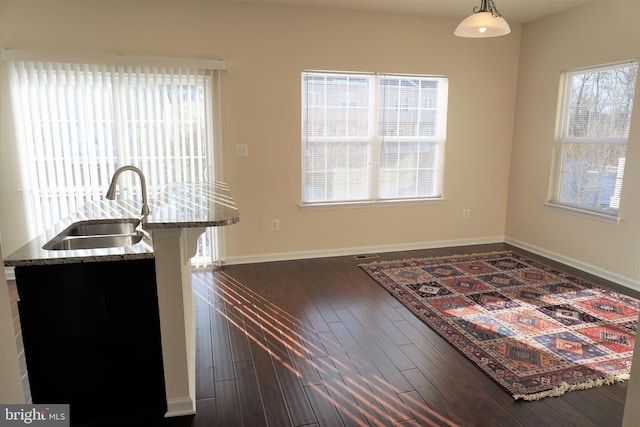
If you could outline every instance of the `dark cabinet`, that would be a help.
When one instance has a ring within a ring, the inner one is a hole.
[[[34,403],[70,403],[72,425],[85,425],[100,422],[151,416],[161,418],[166,411],[166,403],[154,259],[132,260],[16,267],[15,271],[19,300],[19,311],[32,399]]]

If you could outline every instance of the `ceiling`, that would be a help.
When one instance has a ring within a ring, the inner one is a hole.
[[[481,0],[218,0],[218,1],[266,4],[274,4],[334,8],[357,10],[379,11],[416,14],[461,19],[472,13],[474,7],[479,7]],[[523,23],[535,20],[594,0],[494,0],[497,9],[508,22]]]

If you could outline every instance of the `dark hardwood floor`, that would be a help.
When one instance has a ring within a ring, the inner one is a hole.
[[[357,266],[364,261],[351,256],[297,261],[227,266],[215,272],[195,272],[193,282],[197,303],[197,414],[192,421],[192,426],[377,426],[382,425],[463,426],[621,426],[627,383],[574,392],[535,402],[516,401],[413,315]],[[503,244],[381,254],[377,260],[435,256],[509,249],[517,249]],[[637,293],[567,267],[571,273],[637,297]],[[520,251],[534,258],[542,258]]]
[[[379,260],[448,255],[512,249],[536,259],[542,258],[504,244],[495,244],[380,254],[376,260],[359,260],[352,256],[292,261],[227,266],[215,271],[197,271],[192,275],[197,307],[197,412],[195,416],[166,419],[156,424],[175,427],[234,426],[508,426],[621,426],[627,383],[620,383],[531,402],[516,401],[411,313],[359,268],[358,264]],[[568,272],[636,297],[640,294],[565,266]],[[120,425],[151,425],[147,422],[131,420]]]

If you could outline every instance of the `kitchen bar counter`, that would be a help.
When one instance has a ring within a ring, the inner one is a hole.
[[[3,260],[6,266],[59,264],[83,262],[152,258],[154,254],[151,240],[146,238],[134,246],[81,250],[45,250],[41,247],[75,222],[102,219],[125,218],[140,218],[140,201],[134,201],[101,199],[85,206],[71,216],[62,220],[53,227],[29,242]],[[171,184],[160,194],[150,201],[150,213],[143,225],[143,229],[150,231],[157,229],[196,228],[230,225],[239,221],[239,214],[227,185],[220,182],[193,184]]]
[[[66,264],[71,268],[77,263],[130,260],[144,258],[154,258],[162,348],[167,407],[166,417],[194,414],[196,410],[195,402],[195,303],[191,283],[191,259],[196,253],[198,236],[207,228],[234,224],[239,221],[239,214],[226,183],[215,182],[198,184],[171,184],[160,194],[151,196],[149,203],[150,213],[142,225],[152,239],[130,247],[84,250],[45,250],[41,247],[74,222],[85,220],[140,217],[141,202],[100,200],[87,206],[81,211],[39,236],[5,259],[5,265],[23,267],[52,264]]]
[[[145,225],[145,229],[205,227],[216,226],[224,226],[234,224],[239,221],[239,213],[227,185],[220,182],[213,183],[191,184],[172,184],[163,191],[151,206],[151,212]]]

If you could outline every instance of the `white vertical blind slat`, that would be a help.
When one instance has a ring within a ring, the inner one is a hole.
[[[171,124],[173,119],[169,101],[171,89],[171,77],[167,71],[163,69],[162,77],[163,83],[162,85],[163,101],[167,104],[162,113],[162,124],[158,124],[161,129],[160,135],[164,143],[160,145],[162,158],[161,167],[166,168],[166,173],[162,175],[167,179],[167,182],[171,182],[174,180],[173,173],[173,169],[169,164],[172,157],[172,149],[168,143],[171,139]]]
[[[167,184],[168,174],[164,167],[164,163],[166,143],[164,128],[164,124],[166,115],[166,102],[167,98],[166,91],[166,73],[164,69],[159,69],[160,73],[157,79],[158,79],[159,88],[157,92],[158,100],[158,108],[155,126],[154,127],[154,134],[157,142],[154,147],[156,157],[155,161],[156,167],[156,173],[158,177],[158,184],[160,188],[164,188]]]
[[[64,202],[66,198],[65,192],[58,189],[65,189],[64,180],[64,165],[62,163],[59,132],[59,118],[57,113],[56,88],[59,83],[56,75],[53,71],[53,66],[49,65],[46,70],[52,79],[46,87],[47,95],[44,109],[45,113],[45,124],[43,127],[46,131],[45,146],[49,145],[49,156],[46,158],[50,166],[53,179],[50,183],[52,187],[52,193],[61,192],[54,198],[58,201],[57,216],[62,217],[68,215],[68,208]]]
[[[200,146],[199,145],[200,140],[199,136],[201,131],[197,114],[194,114],[197,107],[198,106],[193,104],[199,102],[198,90],[196,90],[198,79],[198,73],[193,70],[193,74],[190,73],[190,82],[189,87],[194,89],[189,91],[191,98],[191,102],[188,103],[188,116],[190,120],[188,128],[192,130],[189,133],[190,144],[192,149],[189,156],[190,170],[190,176],[189,180],[192,182],[196,182],[199,178],[197,173],[199,169],[198,165],[199,161]]]
[[[56,95],[57,101],[57,112],[59,116],[60,130],[58,143],[61,149],[61,161],[64,172],[64,183],[65,187],[75,188],[75,183],[73,177],[73,170],[69,161],[72,157],[70,145],[63,142],[69,141],[69,109],[67,105],[67,99],[66,92],[69,85],[68,76],[61,64],[56,64],[56,72],[59,77],[60,84],[57,87],[57,91]],[[76,197],[71,193],[67,197],[69,211],[77,209]]]
[[[158,142],[154,134],[154,124],[157,120],[157,115],[160,108],[158,100],[158,90],[146,90],[146,103],[151,106],[148,112],[147,119],[144,125],[145,133],[145,140],[143,143],[146,148],[145,170],[149,170],[149,176],[158,177],[157,161],[155,151],[155,146]],[[157,73],[157,69],[153,69],[153,73],[149,75],[150,86],[154,87],[158,87]],[[154,188],[154,192],[158,191]]]
[[[221,168],[217,167],[215,160],[222,156],[216,156],[216,148],[221,144],[222,138],[221,128],[215,125],[221,122],[221,112],[220,108],[222,95],[221,73],[214,73],[212,79],[203,79],[203,99],[204,105],[210,105],[212,110],[212,114],[203,115],[205,141],[211,141],[211,143],[205,145],[205,153],[206,157],[204,162],[207,168],[204,173],[204,180],[213,179],[217,173],[221,173]],[[220,237],[220,232],[217,226],[208,228],[204,238],[208,240],[202,244],[210,251],[202,251],[205,258],[201,263],[209,259],[215,262],[221,262],[221,256],[224,252],[223,241]]]
[[[51,201],[51,217],[59,217],[61,213],[60,208],[59,199],[56,193],[58,189],[56,179],[55,151],[53,146],[52,127],[53,122],[49,116],[49,101],[51,97],[50,89],[56,84],[55,78],[50,71],[50,66],[48,63],[42,71],[43,78],[39,96],[42,101],[38,104],[40,114],[42,138],[43,155],[42,160],[46,173],[46,181],[41,184],[46,187],[47,194]]]
[[[65,77],[64,95],[63,94],[65,110],[66,128],[67,132],[64,136],[69,141],[78,141],[78,128],[76,124],[78,120],[75,105],[76,88],[77,82],[74,73],[68,63],[60,67]],[[76,205],[73,206],[74,210],[78,208],[77,204],[81,204],[85,202],[87,190],[87,187],[83,185],[82,172],[80,163],[72,160],[78,157],[80,148],[77,143],[73,144],[66,143],[65,145],[66,154],[70,164],[68,168],[69,172],[72,176],[73,185],[76,190]]]
[[[170,78],[170,86],[171,90],[169,92],[170,98],[171,112],[172,116],[170,121],[171,125],[167,143],[171,150],[170,160],[172,173],[172,179],[175,181],[180,181],[181,175],[178,165],[177,159],[179,156],[179,148],[175,141],[177,141],[179,134],[180,118],[178,108],[177,109],[178,86],[172,73],[169,70]]]
[[[76,131],[76,137],[73,144],[77,150],[77,157],[73,159],[80,171],[81,179],[84,184],[85,189],[84,201],[87,197],[86,192],[90,191],[91,185],[90,169],[84,165],[90,162],[89,158],[88,149],[85,136],[85,129],[83,125],[84,118],[82,105],[83,89],[82,87],[84,83],[79,65],[74,65],[71,69],[73,76],[74,84],[73,82],[72,106],[74,113],[74,119],[73,127]],[[84,164],[81,160],[84,159]]]
[[[185,135],[185,99],[187,94],[183,92],[183,82],[176,79],[178,112],[179,112],[177,131],[177,140],[173,142],[175,143]],[[187,181],[187,173],[184,166],[184,162],[180,160],[186,156],[184,144],[176,144],[178,151],[176,155],[176,166],[179,172],[181,182]],[[181,74],[182,69],[177,72]]]
[[[133,150],[133,164],[145,170],[144,159],[145,159],[144,146],[146,142],[144,131],[145,127],[143,125],[147,118],[147,114],[145,102],[146,98],[146,88],[149,83],[146,78],[148,70],[146,67],[136,67],[134,84],[134,88],[131,92],[132,97],[131,102],[132,110],[135,111],[135,120],[131,120],[131,137],[130,146]],[[137,199],[141,196],[138,190],[140,184],[136,181],[129,184],[129,188],[134,190],[131,199]],[[130,172],[127,176],[128,180],[134,180],[138,177],[133,176]]]
[[[37,228],[37,232],[41,232],[52,225],[51,215],[55,208],[50,202],[50,198],[47,171],[47,165],[43,162],[46,157],[44,152],[45,148],[42,143],[43,139],[42,115],[40,109],[40,102],[42,86],[46,83],[39,80],[42,80],[34,63],[28,64],[30,74],[28,78],[33,83],[29,99],[30,103],[29,108],[31,115],[31,120],[38,126],[33,128],[33,139],[41,142],[33,147],[33,153],[35,157],[35,166],[32,177],[34,181],[36,191],[32,192],[33,196],[38,200],[34,201],[41,204],[42,208],[45,212],[43,216],[43,223]]]
[[[105,185],[109,179],[108,165],[109,161],[109,132],[111,128],[108,118],[108,110],[105,106],[103,97],[104,95],[104,86],[109,86],[109,82],[106,71],[98,66],[92,66],[92,93],[96,96],[95,103],[94,117],[96,133],[98,171],[97,181],[95,187],[91,189],[91,193],[96,193],[100,198],[102,191],[106,192]]]
[[[32,176],[30,172],[34,165],[26,159],[32,159],[31,147],[19,142],[32,139],[32,127],[27,125],[30,119],[28,110],[29,102],[29,86],[26,80],[26,73],[24,63],[17,63],[14,61],[8,61],[10,88],[13,112],[16,124],[15,128],[18,145],[20,164],[20,172],[25,198],[24,196],[25,211],[29,214],[40,210],[40,206],[35,206],[31,188]],[[32,235],[37,234],[38,225],[35,220],[35,216],[31,214],[25,218],[28,232]]]
[[[97,115],[96,107],[93,99],[93,84],[94,70],[90,67],[85,65],[80,68],[80,76],[82,92],[82,98],[83,114],[82,121],[85,132],[83,143],[86,147],[88,155],[88,161],[82,164],[82,167],[88,169],[90,178],[89,187],[92,191],[98,186],[99,178],[98,166],[100,161],[98,140],[98,132],[96,127]]]
[[[207,166],[205,162],[206,156],[204,144],[206,128],[203,115],[195,114],[196,121],[194,127],[198,130],[196,136],[196,144],[197,150],[196,152],[197,160],[195,168],[196,169],[195,174],[194,181],[204,179],[207,170]],[[203,94],[204,96],[205,84],[197,85],[202,88],[195,95],[197,100],[199,109],[200,109],[204,101]],[[201,74],[199,72],[197,79],[198,82],[203,81]]]

